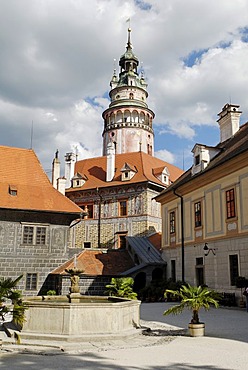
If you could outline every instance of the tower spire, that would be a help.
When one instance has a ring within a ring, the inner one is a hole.
[[[129,26],[128,31],[128,38],[127,47],[127,51],[132,49],[131,38],[131,29]]]
[[[111,100],[109,107],[103,113],[104,124],[103,139],[103,155],[107,155],[107,150],[109,142],[114,142],[116,147],[116,154],[142,151],[151,155],[154,153],[154,134],[152,126],[152,122],[154,117],[154,113],[148,107],[146,100],[148,96],[147,89],[147,84],[144,77],[143,67],[140,75],[138,71],[139,60],[135,55],[132,48],[131,37],[131,29],[129,23],[126,48],[124,53],[119,60],[119,74],[117,77],[115,68],[110,84],[111,88],[109,95]]]

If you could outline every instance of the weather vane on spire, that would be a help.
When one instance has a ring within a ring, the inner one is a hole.
[[[131,21],[130,16],[126,21],[126,23],[128,23],[130,31],[131,31]]]

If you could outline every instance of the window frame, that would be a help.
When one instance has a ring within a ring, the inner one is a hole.
[[[25,290],[28,291],[32,291],[37,290],[38,284],[38,274],[36,273],[26,273],[25,286]]]
[[[202,212],[201,201],[199,201],[194,203],[194,216],[195,228],[203,226],[202,225]]]
[[[227,219],[235,218],[236,216],[236,212],[235,195],[235,189],[233,188],[226,190],[226,194],[225,192],[226,198],[226,215]]]
[[[43,246],[47,245],[48,229],[48,225],[44,225],[40,224],[36,225],[27,224],[23,224],[22,227],[22,245],[31,246]]]
[[[171,211],[169,214],[169,226],[170,234],[175,234],[176,230],[176,213],[175,211]]]
[[[123,200],[119,200],[119,216],[122,217],[126,217],[128,214],[128,203],[127,199],[121,199]],[[122,204],[126,204],[125,205],[123,208]],[[125,209],[125,213],[124,211]]]

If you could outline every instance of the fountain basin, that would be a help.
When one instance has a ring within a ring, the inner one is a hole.
[[[72,341],[95,339],[100,339],[111,336],[126,336],[131,334],[138,333],[136,327],[140,325],[140,301],[122,299],[115,297],[85,296],[74,294],[69,297],[70,303],[66,296],[45,296],[29,297],[25,299],[29,307],[26,313],[26,321],[23,326],[22,330],[21,337],[27,339],[32,338],[61,340]]]

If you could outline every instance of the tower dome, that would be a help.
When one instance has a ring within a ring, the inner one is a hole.
[[[152,122],[155,116],[152,110],[149,109],[146,101],[148,96],[147,89],[147,84],[145,80],[143,71],[138,72],[139,61],[133,52],[131,41],[131,29],[128,27],[128,40],[125,53],[120,57],[119,64],[120,69],[118,78],[115,69],[110,83],[111,89],[109,93],[110,99],[110,107],[103,112],[104,125],[103,138],[103,155],[107,155],[107,147],[110,142],[114,142],[117,155],[118,154],[141,151],[152,155],[154,154],[154,134],[152,126]]]

